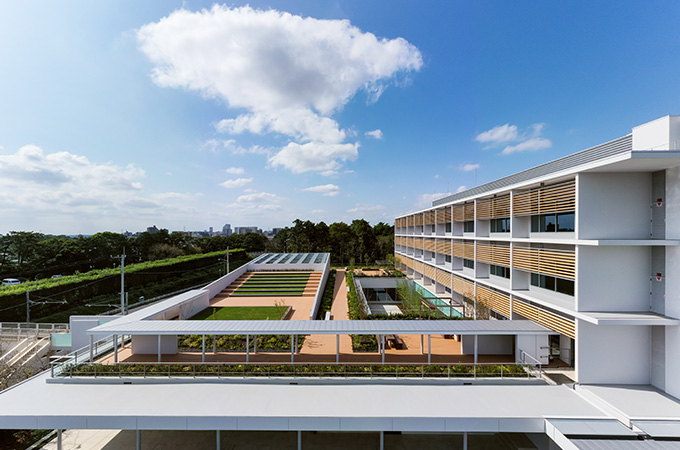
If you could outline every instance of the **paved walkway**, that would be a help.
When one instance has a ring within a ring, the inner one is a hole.
[[[331,309],[331,314],[334,320],[349,320],[349,315],[347,297],[347,287],[344,269],[338,269],[336,273],[333,297]],[[335,355],[337,347],[336,336],[332,335],[311,335],[306,337],[300,352],[301,355],[307,354],[312,355]],[[339,341],[341,354],[352,354],[352,348],[351,337],[347,335],[341,335]]]

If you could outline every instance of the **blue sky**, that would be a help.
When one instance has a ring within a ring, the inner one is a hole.
[[[638,2],[535,2],[521,1],[361,2],[282,1],[217,4],[193,1],[99,1],[31,2],[0,3],[0,232],[23,230],[70,234],[143,229],[154,224],[174,231],[254,225],[264,228],[287,226],[296,218],[330,222],[360,219],[391,222],[395,215],[428,206],[431,199],[480,184],[627,134],[632,127],[667,114],[680,113],[680,37],[677,32],[680,3],[674,1]]]

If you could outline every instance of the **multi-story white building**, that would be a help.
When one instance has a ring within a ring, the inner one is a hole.
[[[488,306],[490,317],[500,319],[529,319],[557,332],[541,356],[545,363],[552,356],[573,366],[578,384],[647,384],[680,398],[680,327],[680,195],[680,116],[667,116],[634,128],[631,134],[597,146],[433,202],[431,208],[397,217],[395,224],[395,257],[407,275],[431,291],[464,306],[470,316],[481,311],[474,303]]]

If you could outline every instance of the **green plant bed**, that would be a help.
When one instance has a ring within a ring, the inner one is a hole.
[[[251,293],[238,293],[236,292],[229,295],[232,297],[276,297],[285,296],[289,297],[302,296],[303,294],[302,292],[298,293],[284,293],[280,292],[274,293],[267,291],[268,292],[257,293],[259,292]]]
[[[245,376],[256,377],[260,376],[333,377],[414,377],[441,378],[467,378],[476,376],[482,378],[494,377],[525,378],[529,376],[522,366],[510,364],[498,365],[432,365],[331,364],[157,364],[82,364],[66,367],[62,376],[131,376],[220,376],[224,377],[235,376]]]
[[[261,335],[259,336],[250,336],[249,341],[249,347],[250,351],[254,351],[255,347],[255,340],[257,337],[257,348],[258,352],[290,352],[291,348],[291,335]],[[217,351],[228,352],[246,352],[246,335],[225,335],[223,336],[216,336],[216,345]],[[180,351],[202,351],[202,336],[198,335],[180,335],[178,338],[178,346]],[[214,336],[210,335],[206,335],[206,351],[212,351]],[[297,343],[297,352],[301,349],[306,336],[298,336]]]
[[[210,307],[203,310],[188,320],[280,320],[287,309],[287,306],[269,306],[247,307]]]
[[[353,351],[358,352],[378,352],[378,343],[375,335],[351,335]]]

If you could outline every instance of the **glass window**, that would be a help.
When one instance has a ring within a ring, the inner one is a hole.
[[[491,274],[501,277],[509,279],[510,277],[510,269],[506,267],[502,266],[494,265],[490,265],[490,270]]]
[[[464,267],[472,269],[474,269],[474,261],[469,259],[463,259],[463,263]]]
[[[567,295],[574,296],[574,281],[556,278],[556,291]]]
[[[510,218],[500,218],[498,219],[492,219],[490,225],[490,231],[492,232],[505,233],[510,231]]]
[[[540,284],[540,278],[539,274],[535,273],[531,273],[531,285],[536,286],[538,287]]]
[[[449,255],[445,255],[445,261],[448,263],[450,263],[452,259],[453,258]]]
[[[531,217],[531,232],[540,232],[540,216],[536,215],[532,216]]]
[[[556,232],[556,215],[552,214],[541,215],[541,232]]]
[[[557,214],[557,232],[571,232],[575,231],[575,213],[564,213],[562,214]]]
[[[464,224],[464,232],[474,232],[474,221],[465,221]]]
[[[445,226],[445,231],[446,233],[450,233],[452,229],[452,224],[450,223],[446,223]]]

